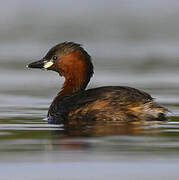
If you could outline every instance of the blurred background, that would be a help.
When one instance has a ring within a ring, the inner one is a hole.
[[[0,74],[1,92],[5,93],[12,91],[21,95],[30,95],[28,94],[38,95],[42,93],[41,88],[48,88],[47,96],[54,96],[63,82],[62,78],[59,83],[59,77],[51,72],[44,72],[25,69],[26,64],[44,56],[47,51],[53,46],[64,41],[73,41],[83,44],[84,48],[91,54],[95,67],[95,74],[90,84],[92,86],[111,85],[126,85],[144,89],[154,93],[157,97],[163,95],[163,98],[173,98],[173,93],[178,94],[178,90],[179,86],[177,80],[179,76],[178,70],[179,62],[179,25],[178,21],[179,9],[179,2],[176,0],[132,0],[113,0],[109,1],[101,0],[96,1],[82,0],[75,1],[71,0],[65,1],[52,0],[54,1],[34,0],[28,1],[18,0],[8,1],[2,3],[0,10]]]
[[[79,174],[82,179],[122,179],[139,179],[143,177],[150,179],[178,179],[178,146],[179,128],[177,123],[179,112],[178,108],[179,104],[179,29],[179,1],[175,0],[78,0],[12,0],[1,1],[0,12],[0,141],[0,165],[1,169],[0,178],[7,179],[13,178],[18,180],[26,178],[29,172],[29,179],[54,179],[60,177],[64,179],[79,179]],[[171,110],[169,118],[172,122],[165,126],[153,127],[152,132],[146,132],[136,136],[129,134],[98,137],[69,137],[60,132],[58,127],[49,125],[41,120],[46,116],[48,107],[65,80],[53,72],[29,69],[25,66],[31,62],[42,58],[51,47],[63,41],[73,41],[82,44],[92,57],[95,68],[95,73],[88,87],[89,88],[107,85],[120,85],[131,86],[149,92],[160,103]]]

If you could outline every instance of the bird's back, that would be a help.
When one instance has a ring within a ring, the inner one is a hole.
[[[165,115],[166,109],[162,107],[155,103],[150,95],[145,92],[138,90],[134,88],[122,86],[107,86],[105,87],[96,88],[83,91],[79,92],[71,96],[67,96],[62,98],[60,97],[56,97],[49,110],[48,117],[49,115],[49,122],[54,123],[67,123],[73,125],[81,124],[83,125],[97,123],[111,123],[115,122],[124,123],[140,123],[154,121],[161,121],[166,120]]]

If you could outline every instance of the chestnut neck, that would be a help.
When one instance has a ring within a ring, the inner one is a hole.
[[[66,76],[65,81],[62,88],[61,87],[61,91],[58,94],[58,96],[65,96],[70,95],[79,91],[81,91],[85,89],[87,87],[83,85],[85,81],[85,79],[83,76],[84,79],[77,79],[79,78],[74,76],[72,77],[67,77]]]
[[[58,96],[64,97],[62,96],[68,96],[81,91],[85,89],[90,80],[91,77],[93,73],[93,66],[91,62],[90,56],[87,53],[87,52],[82,49],[78,50],[77,50],[67,55],[62,57],[58,64],[58,65],[60,68],[61,69],[60,74],[65,77],[65,81],[61,90],[58,94]]]

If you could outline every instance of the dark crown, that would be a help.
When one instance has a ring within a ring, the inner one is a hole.
[[[51,56],[58,55],[59,57],[63,57],[61,56],[67,55],[67,54],[79,49],[79,50],[84,51],[84,49],[80,46],[82,45],[72,42],[64,42],[59,44],[58,44],[49,50],[45,57],[45,59],[50,59],[53,57]]]

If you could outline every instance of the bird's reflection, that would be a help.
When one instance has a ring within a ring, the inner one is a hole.
[[[89,149],[93,147],[90,141],[87,140],[92,139],[94,139],[93,140],[99,137],[116,136],[137,136],[144,135],[148,133],[157,133],[159,132],[153,129],[155,128],[149,128],[148,126],[130,125],[125,125],[127,124],[122,125],[112,124],[105,125],[95,124],[97,125],[85,126],[66,127],[65,126],[63,130],[59,130],[51,131],[51,140],[52,146],[56,149],[75,150],[79,150]]]

